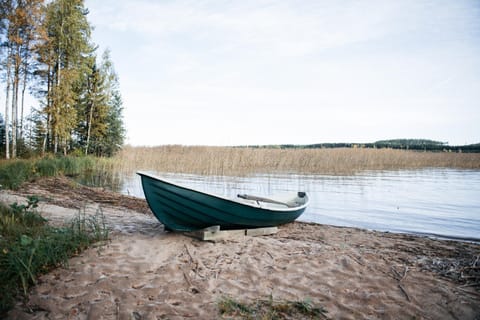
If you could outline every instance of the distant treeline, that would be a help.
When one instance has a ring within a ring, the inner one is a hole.
[[[424,139],[396,139],[392,140],[382,140],[371,143],[324,143],[301,145],[290,144],[272,145],[248,145],[252,148],[266,148],[289,149],[306,149],[329,148],[386,148],[406,150],[441,152],[459,152],[480,153],[480,143],[467,145],[453,146],[448,145],[448,143]]]

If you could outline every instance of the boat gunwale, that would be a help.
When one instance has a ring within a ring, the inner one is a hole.
[[[209,196],[237,204],[251,207],[257,209],[273,212],[292,212],[304,209],[309,205],[309,199],[308,195],[305,195],[306,199],[305,203],[295,207],[275,208],[263,207],[257,204],[240,201],[236,201],[235,199],[225,197],[220,195],[214,194],[189,187],[179,184],[167,179],[159,177],[153,174],[142,171],[137,171],[136,174],[150,178],[170,185],[178,188],[197,193]]]

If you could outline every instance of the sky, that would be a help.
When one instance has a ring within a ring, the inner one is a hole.
[[[89,10],[88,20],[94,26],[93,41],[99,45],[99,54],[108,47],[120,80],[128,144],[149,146],[170,144],[208,145],[307,144],[325,142],[372,142],[385,139],[406,138],[423,138],[441,141],[454,145],[480,142],[480,0],[394,0],[364,1],[284,0],[280,1],[262,0],[225,1],[193,0],[164,1],[158,0],[86,0],[85,5]]]

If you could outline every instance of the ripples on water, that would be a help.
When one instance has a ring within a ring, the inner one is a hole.
[[[449,238],[472,239],[480,239],[480,171],[444,169],[425,169],[427,170],[368,172],[351,176],[301,175],[288,174],[278,175],[259,175],[244,177],[207,176],[163,173],[157,174],[176,183],[207,192],[235,198],[238,193],[245,193],[265,196],[292,191],[306,191],[310,198],[310,205],[299,220],[339,226],[356,227],[384,231],[426,234]],[[122,192],[144,198],[139,175],[128,178]]]

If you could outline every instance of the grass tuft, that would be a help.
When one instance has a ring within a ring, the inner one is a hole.
[[[229,297],[222,297],[218,304],[219,312],[222,318],[235,319],[262,319],[266,320],[281,319],[328,319],[327,312],[323,307],[314,305],[310,299],[306,299],[302,301],[275,301],[270,295],[269,299],[263,299],[248,303],[239,302]]]
[[[51,227],[47,222],[35,209],[39,199],[33,196],[28,198],[28,204],[22,205],[15,203],[9,206],[0,203],[0,293],[0,315],[7,312],[17,298],[26,296],[31,285],[36,283],[38,275],[45,273],[58,266],[66,266],[70,257],[75,255],[97,241],[107,240],[109,234],[102,211],[98,211],[94,216],[86,215],[84,211],[79,213],[66,227]]]

